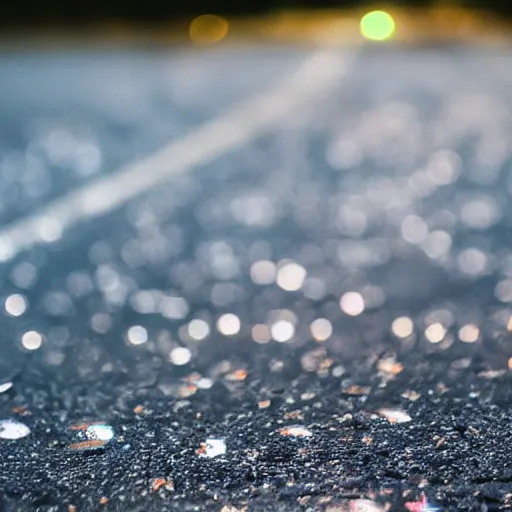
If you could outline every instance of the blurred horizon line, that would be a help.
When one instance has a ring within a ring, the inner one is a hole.
[[[227,24],[223,37],[214,40],[192,41],[201,46],[213,46],[219,42],[223,44],[248,42],[297,43],[315,43],[320,45],[359,44],[362,40],[359,24],[362,16],[373,9],[367,6],[342,9],[298,9],[276,10],[257,16],[231,16],[213,15]],[[10,45],[17,47],[29,46],[35,41],[52,46],[63,44],[85,43],[89,46],[111,44],[146,44],[151,45],[186,44],[191,42],[190,29],[195,17],[184,17],[178,20],[170,19],[157,22],[116,20],[87,23],[79,27],[60,23],[25,26],[14,25],[11,29],[4,27],[0,30],[0,42],[4,48]],[[493,43],[509,42],[512,24],[491,10],[461,8],[452,6],[406,7],[395,5],[381,8],[392,15],[396,22],[396,31],[390,41],[415,43],[464,42],[473,41]]]

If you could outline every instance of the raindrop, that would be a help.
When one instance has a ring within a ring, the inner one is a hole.
[[[279,429],[280,435],[287,437],[310,437],[314,434],[304,427],[299,425],[289,426]]]
[[[2,384],[0,384],[0,394],[5,392],[12,388],[13,384],[13,383],[9,381]]]
[[[110,442],[115,438],[115,430],[111,425],[101,422],[85,422],[70,426],[69,430],[72,436],[74,442],[69,445],[68,448],[74,451],[87,451],[102,450]]]
[[[404,410],[400,409],[382,408],[377,412],[391,423],[403,423],[411,421],[412,419]]]
[[[6,420],[0,420],[0,438],[7,440],[15,440],[23,438],[30,434],[30,428],[24,424],[20,422],[13,420],[8,419]]]
[[[205,443],[201,443],[201,448],[197,452],[199,456],[209,458],[214,458],[225,454],[227,449],[225,441],[222,439],[215,439],[212,438],[208,439],[207,438]]]

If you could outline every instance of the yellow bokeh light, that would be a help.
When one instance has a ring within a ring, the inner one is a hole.
[[[382,41],[390,38],[394,34],[396,27],[395,21],[391,15],[384,11],[377,10],[369,12],[362,17],[360,25],[361,34],[367,39],[378,41]]]
[[[192,20],[189,29],[189,35],[191,40],[196,44],[207,45],[217,43],[225,38],[229,29],[229,24],[225,19],[215,15],[208,14],[199,16]]]

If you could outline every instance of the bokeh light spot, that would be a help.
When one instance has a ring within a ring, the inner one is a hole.
[[[255,284],[262,285],[267,285],[271,284],[275,282],[276,274],[276,265],[272,262],[268,260],[259,260],[252,264],[250,271],[250,275],[252,280]]]
[[[189,349],[185,347],[175,347],[170,353],[170,360],[173,364],[177,366],[181,366],[186,364],[190,362],[192,355]]]
[[[365,305],[363,297],[357,292],[347,292],[341,297],[340,302],[340,307],[342,311],[346,314],[350,316],[357,316],[361,314],[365,310]]]
[[[477,341],[479,337],[479,329],[477,325],[471,324],[467,324],[460,328],[459,333],[459,337],[462,342],[469,343],[473,343]]]
[[[425,335],[427,339],[430,343],[436,344],[441,342],[444,338],[446,334],[446,330],[442,324],[438,322],[432,324],[427,327],[425,331]]]
[[[306,269],[300,265],[292,261],[289,261],[281,265],[277,273],[277,285],[285,291],[298,291],[302,286],[307,274]]]
[[[333,330],[332,325],[330,321],[324,318],[318,318],[311,323],[310,328],[313,338],[318,342],[323,342],[327,340],[332,334]]]
[[[402,316],[395,319],[392,324],[392,331],[397,337],[402,338],[406,338],[412,335],[414,329],[414,325],[412,319],[406,316]]]
[[[270,329],[266,324],[255,324],[252,329],[252,338],[256,343],[265,344],[269,342],[271,338]]]
[[[24,348],[31,351],[36,350],[40,348],[43,340],[41,334],[36,331],[32,330],[24,333],[22,337],[22,344]]]
[[[139,325],[129,327],[127,335],[128,341],[133,345],[140,345],[148,341],[148,334],[146,329]]]
[[[274,340],[280,343],[283,343],[288,341],[294,336],[295,332],[295,327],[290,321],[286,320],[280,320],[271,325],[271,335]]]
[[[208,336],[210,332],[210,328],[207,322],[201,319],[193,319],[188,325],[188,332],[190,337],[195,340],[203,340]]]
[[[27,302],[24,296],[19,294],[13,294],[8,296],[5,302],[5,309],[8,314],[15,317],[18,317],[24,314],[27,308]]]
[[[216,15],[206,14],[194,18],[191,23],[189,29],[189,36],[193,43],[202,45],[206,45],[218,43],[226,37],[230,26],[226,20]]]
[[[228,313],[223,315],[218,319],[217,324],[218,329],[223,335],[228,336],[232,336],[236,335],[240,331],[241,325],[240,319],[236,315]]]
[[[384,11],[377,10],[369,12],[362,17],[360,24],[361,35],[367,39],[377,41],[382,41],[390,38],[394,34],[396,27],[393,17],[388,13]]]

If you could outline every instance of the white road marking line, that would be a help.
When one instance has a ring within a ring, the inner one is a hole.
[[[169,179],[174,175],[188,171],[212,161],[232,149],[245,143],[259,135],[267,128],[278,125],[291,112],[320,98],[333,88],[348,71],[355,56],[354,52],[323,50],[314,54],[290,77],[268,92],[251,98],[221,117],[205,123],[183,138],[173,141],[157,152],[136,162],[129,164],[118,171],[58,198],[37,212],[0,229],[0,261],[6,261],[37,244],[55,241],[68,229],[79,222],[106,214],[147,190]]]

